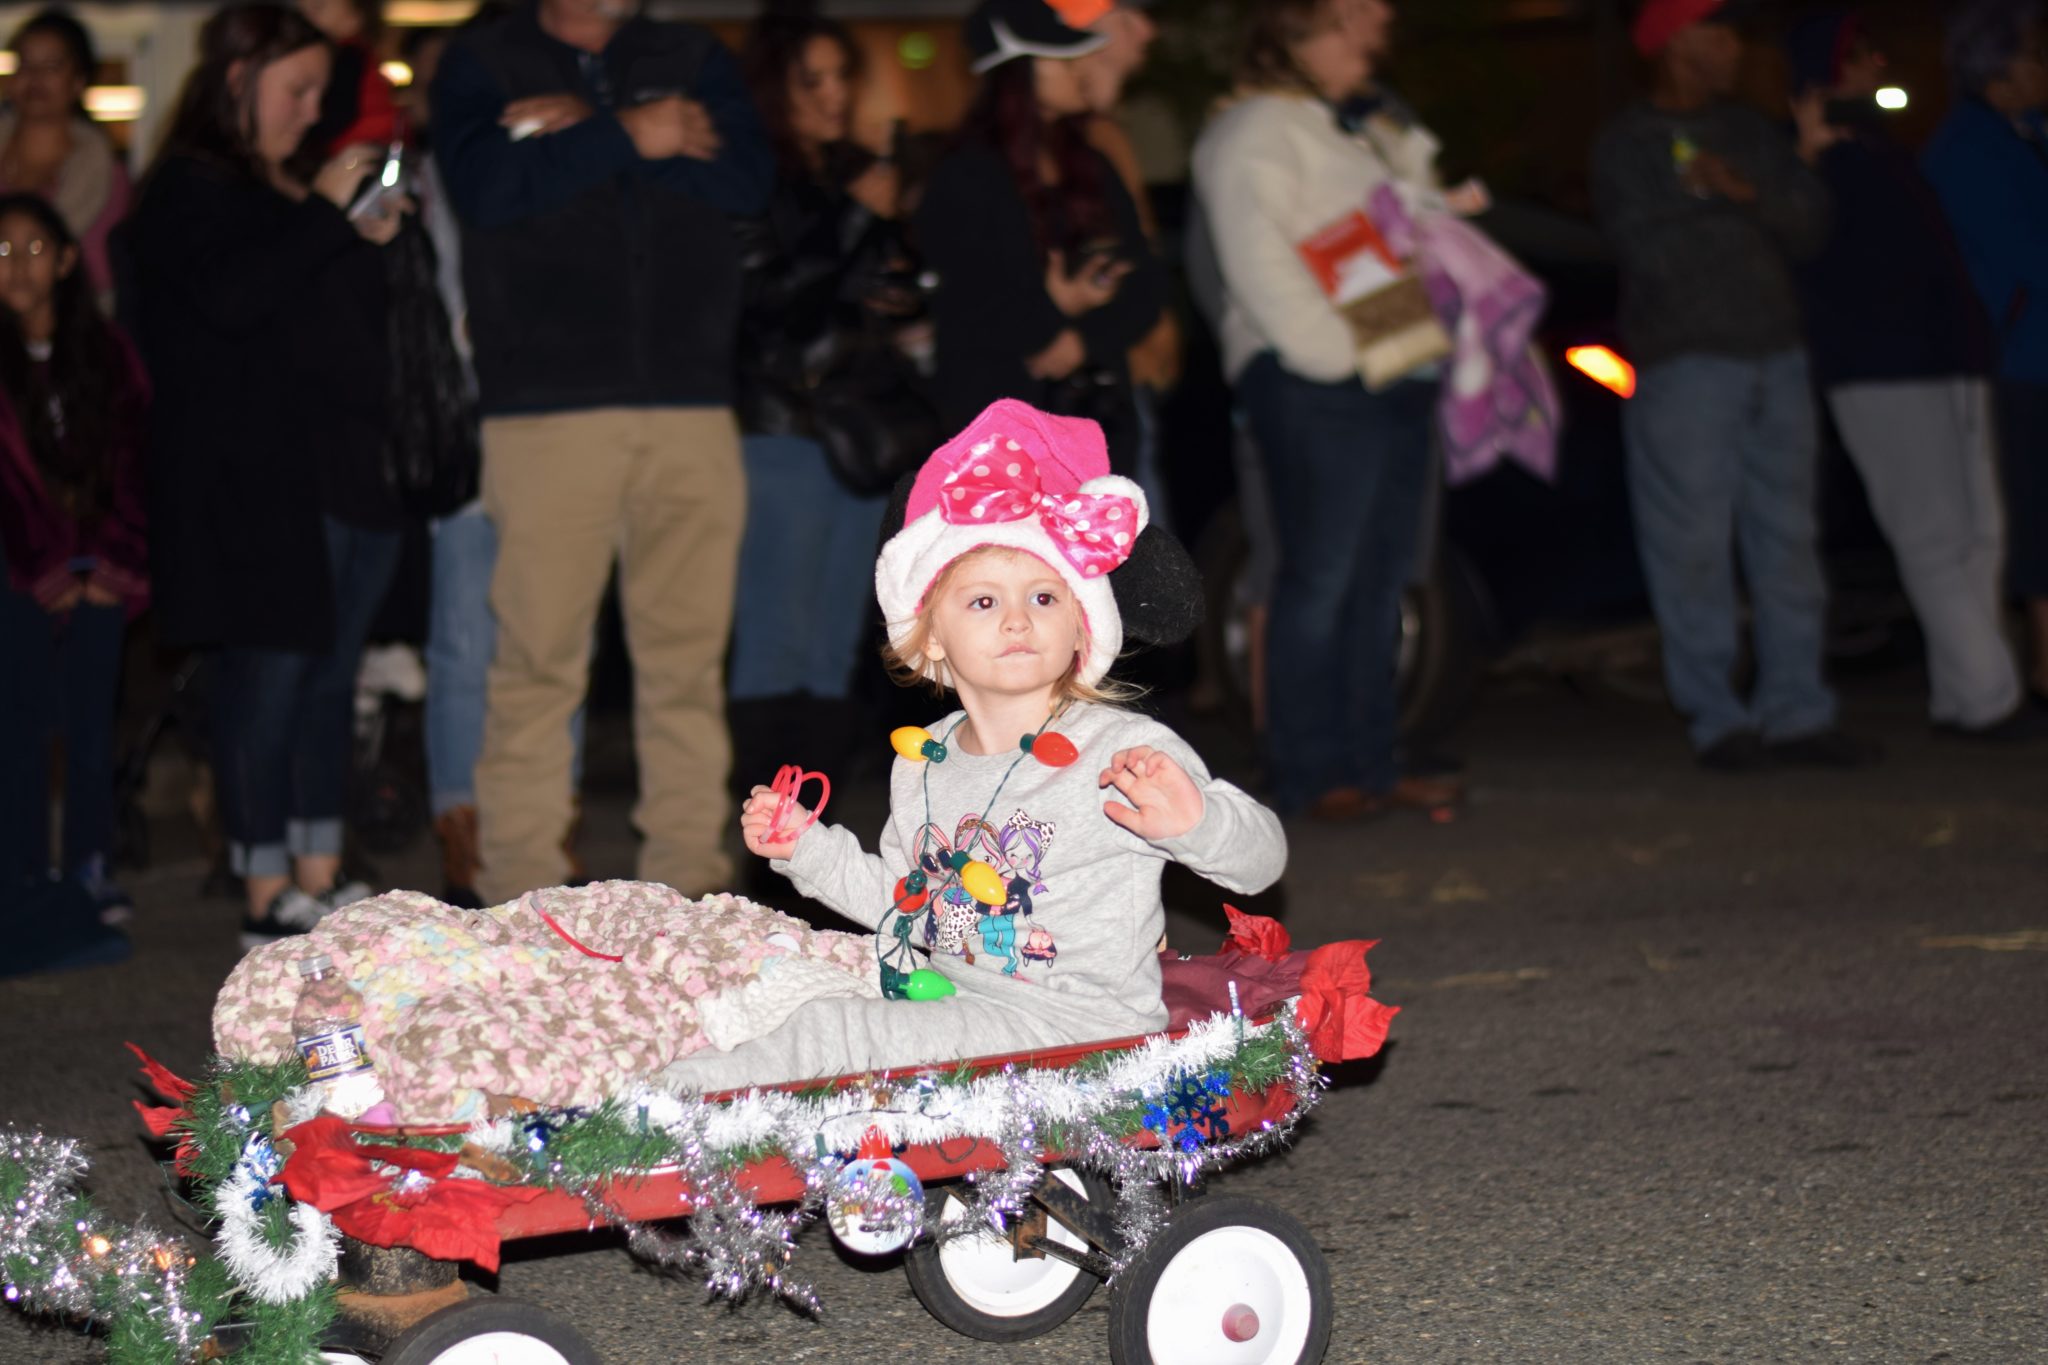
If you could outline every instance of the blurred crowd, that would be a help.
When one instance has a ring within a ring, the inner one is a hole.
[[[1594,201],[1623,273],[1622,336],[1642,374],[1624,416],[1634,525],[1662,638],[1667,684],[1704,766],[1744,773],[1784,760],[1846,766],[1876,758],[1875,747],[1837,728],[1835,698],[1821,674],[1827,600],[1814,523],[1820,403],[1824,403],[1863,482],[1927,641],[1931,720],[1947,733],[1999,743],[2028,739],[2040,728],[2003,630],[2007,588],[2025,600],[2032,624],[2031,690],[2048,695],[2048,580],[2042,576],[2042,347],[2048,316],[2033,302],[2048,181],[2041,7],[2021,0],[1969,0],[1948,19],[1948,60],[1958,100],[1919,163],[1887,131],[1880,107],[1886,58],[1848,10],[1812,14],[1790,32],[1790,124],[1730,100],[1743,64],[1742,7],[1719,0],[1647,0],[1631,34],[1654,71],[1649,97],[1604,128],[1591,160]],[[1755,683],[1745,695],[1733,682],[1740,641],[1738,567],[1752,625]],[[1996,473],[2002,433],[2005,506]]]
[[[0,873],[116,925],[129,907],[115,876],[115,719],[127,627],[147,611],[156,644],[203,661],[213,799],[249,945],[300,932],[370,889],[344,876],[344,839],[365,645],[413,614],[423,643],[427,782],[449,900],[482,905],[574,878],[585,713],[606,588],[613,580],[631,664],[641,875],[695,895],[730,885],[728,790],[788,754],[844,753],[875,638],[871,561],[897,479],[998,397],[1100,421],[1115,465],[1170,507],[1159,409],[1182,367],[1173,259],[1222,355],[1238,423],[1237,490],[1252,541],[1251,691],[1268,795],[1282,813],[1336,821],[1459,800],[1459,782],[1401,747],[1395,684],[1402,594],[1425,553],[1440,478],[1509,458],[1548,471],[1561,412],[1531,347],[1543,289],[1485,236],[1486,186],[1442,183],[1436,138],[1384,79],[1396,18],[1389,0],[1268,0],[1247,8],[1233,86],[1194,143],[1187,241],[1163,242],[1132,143],[1114,115],[1155,34],[1142,5],[1108,0],[981,0],[963,27],[977,92],[957,131],[858,139],[863,48],[814,6],[771,4],[734,51],[703,27],[648,18],[626,0],[489,2],[461,28],[385,35],[376,0],[231,5],[211,17],[163,138],[134,178],[81,104],[97,66],[91,34],[59,9],[22,26],[0,121],[0,654]],[[2048,269],[2048,80],[2039,0],[1966,0],[1948,22],[1954,110],[1918,157],[1890,136],[1877,106],[1885,59],[1851,12],[1816,13],[1791,32],[1792,106],[1771,113],[1733,101],[1743,42],[1736,0],[1645,0],[1631,34],[1651,73],[1648,95],[1604,128],[1592,155],[1593,202],[1622,272],[1621,338],[1640,375],[1624,414],[1630,499],[1671,693],[1702,765],[1724,771],[1873,761],[1876,747],[1841,729],[1822,667],[1825,603],[1813,504],[1823,406],[1861,476],[1927,640],[1932,722],[1959,737],[2026,739],[2048,688],[2048,310],[2032,297]],[[2004,627],[2012,597],[2027,611],[2030,649],[2016,658]],[[52,750],[61,754],[61,839],[51,839]],[[414,80],[394,91],[379,68],[397,50]],[[1745,622],[1753,638],[1754,684],[1737,685]]]

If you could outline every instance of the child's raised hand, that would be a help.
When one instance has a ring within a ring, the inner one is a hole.
[[[1192,830],[1201,819],[1205,808],[1203,793],[1183,768],[1168,755],[1143,745],[1117,751],[1099,777],[1098,787],[1114,787],[1131,805],[1108,800],[1103,809],[1111,820],[1140,837],[1154,842],[1176,838]]]
[[[768,859],[787,859],[793,855],[799,836],[791,833],[780,842],[767,842],[782,798],[771,787],[756,785],[743,803],[741,825],[744,844],[750,852]],[[784,810],[784,831],[791,829],[802,831],[811,814],[806,808],[791,802]]]

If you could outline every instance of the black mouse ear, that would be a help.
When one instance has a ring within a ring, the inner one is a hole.
[[[907,505],[916,481],[917,471],[913,470],[901,476],[893,489],[888,508],[882,523],[877,548],[878,557],[882,546],[905,528]]]
[[[1205,592],[1201,575],[1190,555],[1171,532],[1153,523],[1138,536],[1129,559],[1109,576],[1126,638],[1157,646],[1176,645],[1190,637],[1205,619]]]

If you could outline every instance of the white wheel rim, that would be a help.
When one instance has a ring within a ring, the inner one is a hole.
[[[524,1333],[508,1331],[484,1332],[465,1339],[434,1356],[430,1365],[571,1365],[567,1358],[543,1341]]]
[[[1051,1256],[1017,1258],[1009,1241],[991,1230],[944,1240],[937,1246],[940,1268],[949,1286],[968,1306],[985,1315],[1005,1319],[1025,1317],[1049,1307],[1061,1297],[1082,1273],[1077,1267]],[[1048,1218],[1048,1241],[1079,1251],[1087,1251],[1087,1243],[1056,1220]],[[966,1207],[948,1193],[940,1215],[942,1221],[965,1216]],[[1055,1172],[1059,1179],[1077,1192],[1086,1193],[1079,1177],[1065,1169]]]
[[[1284,1242],[1260,1228],[1234,1224],[1201,1234],[1179,1250],[1163,1268],[1151,1295],[1146,1322],[1148,1348],[1154,1361],[1203,1365],[1285,1365],[1299,1360],[1309,1338],[1313,1295],[1306,1270]],[[1228,1319],[1242,1332],[1252,1328],[1246,1340],[1233,1340],[1225,1328]]]
[[[330,1350],[323,1350],[320,1356],[323,1365],[370,1365],[364,1358],[352,1352],[346,1352]]]

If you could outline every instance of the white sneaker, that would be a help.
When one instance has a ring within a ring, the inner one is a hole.
[[[241,944],[245,951],[303,934],[319,923],[334,907],[294,886],[288,886],[273,899],[260,918],[245,915],[241,929]]]
[[[375,893],[369,885],[358,879],[337,884],[315,898],[327,907],[328,913],[370,898]]]
[[[390,695],[408,703],[423,701],[426,690],[426,675],[420,651],[402,643],[368,647],[362,655],[357,682],[358,691],[381,695]]]

